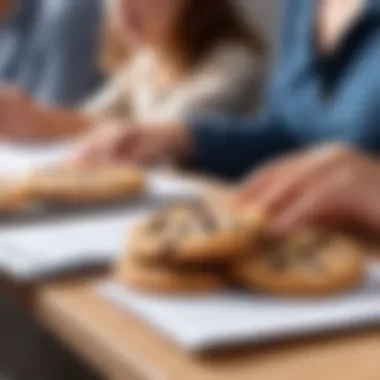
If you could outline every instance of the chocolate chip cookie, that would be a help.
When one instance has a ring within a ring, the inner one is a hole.
[[[357,284],[363,278],[364,270],[364,260],[360,247],[346,236],[309,230],[301,232],[283,241],[276,241],[272,239],[266,239],[261,248],[245,259],[237,263],[233,269],[233,276],[243,286],[269,293],[281,295],[320,295],[333,293],[349,289]]]
[[[120,165],[106,165],[106,166],[86,168],[56,167],[39,171],[33,174],[30,179],[30,184],[31,190],[37,198],[43,201],[50,201],[66,203],[89,203],[107,201],[114,201],[136,195],[142,192],[145,186],[145,179],[143,174],[137,169]]]
[[[138,225],[133,231],[128,253],[141,262],[152,263],[201,263],[225,261],[231,260],[244,254],[251,250],[263,220],[259,216],[249,218],[236,215],[220,207],[203,202],[194,202],[186,205],[174,207],[168,210],[159,211]]]
[[[14,212],[18,211],[27,206],[31,199],[31,195],[28,188],[27,183],[20,179],[0,178],[0,213],[5,214]]]
[[[199,293],[210,292],[220,290],[226,287],[226,282],[220,271],[216,268],[201,266],[196,267],[184,266],[152,265],[147,265],[137,261],[130,257],[124,259],[117,267],[115,277],[116,281],[129,287],[135,289],[152,293],[179,294]]]

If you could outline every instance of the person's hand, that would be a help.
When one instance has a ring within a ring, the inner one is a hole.
[[[4,86],[0,88],[0,139],[23,141],[29,141],[37,139],[42,135],[40,124],[38,121],[38,117],[37,106],[30,97],[21,90],[12,87]]]
[[[286,234],[306,224],[310,224],[338,228],[358,228],[365,233],[380,233],[380,160],[366,156],[340,145],[332,145],[278,160],[268,165],[248,179],[234,197],[235,206],[245,208],[250,207],[259,209],[268,215],[273,224],[274,233]]]
[[[171,161],[186,157],[190,150],[190,140],[185,127],[177,124],[169,125],[157,125],[141,126],[118,121],[112,121],[107,123],[103,123],[81,139],[78,145],[78,149],[70,159],[70,163],[76,165],[89,165],[110,162],[117,162],[130,163],[140,165],[147,165]]]

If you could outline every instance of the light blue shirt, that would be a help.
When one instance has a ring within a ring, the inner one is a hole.
[[[99,83],[98,57],[102,16],[102,0],[18,0],[15,11],[0,27],[0,82],[7,82],[21,86],[36,98],[43,102],[64,105],[72,105],[83,99]]]

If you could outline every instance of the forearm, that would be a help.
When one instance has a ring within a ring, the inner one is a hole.
[[[52,108],[38,105],[34,107],[34,122],[35,128],[42,139],[47,140],[61,139],[71,137],[86,132],[91,126],[94,120],[83,114],[74,110],[59,108]]]
[[[193,152],[193,158],[197,167],[202,170],[226,177],[239,177],[244,175],[254,167],[264,161],[297,148],[297,144],[294,138],[278,123],[274,120],[265,117],[259,118],[252,117],[243,119],[215,119],[208,121],[195,122],[190,124],[190,136],[192,140]]]

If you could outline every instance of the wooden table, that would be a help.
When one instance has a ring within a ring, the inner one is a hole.
[[[111,380],[148,379],[179,380],[334,380],[380,380],[380,329],[374,329],[342,335],[326,336],[311,340],[295,342],[264,347],[249,347],[201,356],[190,355],[171,343],[133,315],[122,311],[97,295],[93,289],[94,280],[76,279],[78,280],[64,280],[38,286],[28,295],[29,307],[42,322],[45,327],[67,344],[69,348],[89,363],[102,374]]]
[[[96,294],[94,284],[104,277],[98,274],[94,276],[80,276],[75,279],[63,279],[29,287],[18,288],[13,284],[4,284],[9,292],[13,292],[42,323],[49,331],[60,339],[75,353],[85,360],[108,379],[117,380],[157,379],[162,380],[340,380],[380,380],[380,329],[369,329],[342,335],[326,336],[315,339],[286,343],[263,347],[249,347],[201,356],[191,355],[180,349],[132,314],[122,311]]]

